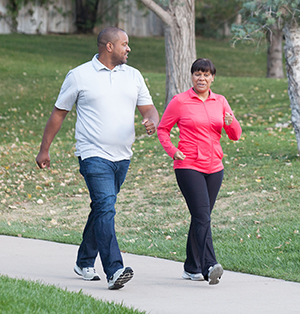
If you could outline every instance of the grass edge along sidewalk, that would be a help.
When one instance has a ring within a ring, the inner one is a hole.
[[[43,284],[37,281],[36,282],[29,280],[8,278],[8,276],[0,276],[0,309],[1,313],[9,314],[28,313],[62,313],[66,314],[79,313],[89,313],[106,314],[110,313],[115,314],[142,314],[146,312],[129,308],[121,304],[117,304],[114,302],[106,302],[96,299],[91,296],[84,294],[82,291],[78,292],[72,292],[65,289],[59,288],[53,285]]]

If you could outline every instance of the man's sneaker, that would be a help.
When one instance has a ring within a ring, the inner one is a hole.
[[[109,278],[108,283],[108,289],[113,290],[119,289],[125,286],[123,285],[133,278],[133,270],[129,267],[125,267],[127,268],[122,268],[118,270]]]
[[[82,276],[84,280],[92,281],[99,280],[100,280],[100,276],[98,275],[93,267],[85,267],[81,268],[76,264],[75,263],[74,272],[80,276]]]
[[[208,276],[208,280],[210,285],[218,284],[221,277],[223,273],[223,269],[221,265],[222,264],[215,264],[215,265],[210,267],[209,269]]]
[[[204,275],[203,277],[202,273],[197,273],[193,274],[188,272],[184,270],[183,273],[182,278],[185,279],[189,279],[193,281],[204,281]]]

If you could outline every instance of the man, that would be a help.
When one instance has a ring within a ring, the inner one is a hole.
[[[79,66],[68,73],[64,81],[53,111],[46,125],[39,153],[35,160],[40,168],[50,168],[49,148],[55,136],[59,130],[67,113],[71,110],[74,103],[76,103],[77,116],[75,135],[77,141],[75,155],[79,158],[80,172],[84,178],[90,193],[91,203],[91,210],[83,234],[83,239],[79,249],[74,271],[86,280],[101,280],[94,268],[95,260],[99,251],[102,264],[108,283],[108,289],[121,289],[133,276],[133,270],[129,267],[124,267],[115,232],[114,222],[116,198],[127,172],[132,154],[131,147],[135,139],[134,122],[135,109],[137,105],[143,119],[142,123],[149,135],[154,134],[159,121],[159,117],[143,78],[139,71],[125,64],[130,51],[128,37],[123,30],[113,27],[108,27],[100,32],[98,36],[98,52],[92,60]]]

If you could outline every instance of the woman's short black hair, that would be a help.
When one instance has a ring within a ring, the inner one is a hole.
[[[217,74],[216,73],[216,69],[214,65],[211,60],[204,58],[198,58],[192,65],[191,70],[191,74],[193,74],[195,72],[200,72],[198,71],[205,72],[209,72],[213,75]]]

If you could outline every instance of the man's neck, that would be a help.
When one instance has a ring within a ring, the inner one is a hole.
[[[110,59],[105,58],[99,55],[98,58],[99,62],[100,62],[106,67],[111,70],[113,70],[114,69],[116,65],[112,64]]]

